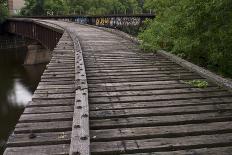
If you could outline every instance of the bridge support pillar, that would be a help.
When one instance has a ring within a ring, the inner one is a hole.
[[[37,45],[32,44],[34,45],[29,45],[27,46],[28,50],[26,58],[24,61],[24,65],[32,65],[44,63],[48,63],[50,61],[51,57],[51,52],[47,49],[46,49],[40,45],[36,44]]]

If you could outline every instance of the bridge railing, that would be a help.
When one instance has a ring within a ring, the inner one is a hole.
[[[82,24],[88,24],[98,26],[100,26],[112,28],[134,27],[138,27],[142,25],[143,21],[147,19],[154,19],[156,15],[152,14],[140,14],[136,15],[132,14],[134,15],[113,15],[95,16],[77,16],[73,15],[67,16],[34,16],[22,17],[24,18],[28,18],[47,19],[52,19],[56,20],[69,21],[76,22]],[[19,18],[21,17],[16,17]]]
[[[6,26],[7,32],[15,34],[29,38],[37,41],[43,45],[45,47],[50,50],[53,50],[61,37],[63,33],[63,30],[53,27],[48,26],[37,22],[35,20],[23,19],[19,18],[21,19],[8,19],[6,23]]]

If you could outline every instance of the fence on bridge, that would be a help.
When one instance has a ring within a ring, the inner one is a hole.
[[[45,47],[50,50],[53,50],[56,46],[57,43],[61,37],[63,33],[63,30],[61,30],[58,28],[50,27],[37,22],[35,20],[17,19],[8,19],[7,23],[6,24],[6,28],[7,32],[15,34],[32,39],[37,41],[43,45]]]
[[[42,44],[45,47],[50,50],[53,50],[59,40],[60,39],[63,32],[58,28],[54,28],[44,25],[40,23],[36,22],[36,20],[31,20],[31,18],[35,19],[51,19],[74,22],[82,24],[86,24],[105,27],[121,29],[122,30],[125,28],[132,30],[133,27],[136,31],[141,26],[146,19],[151,19],[155,18],[155,15],[149,14],[143,14],[141,15],[117,15],[95,16],[38,16],[22,17],[12,18],[8,19],[5,25],[6,25],[6,31],[15,34],[35,40]]]
[[[77,16],[73,15],[67,16],[35,16],[21,17],[22,18],[29,18],[48,19],[52,19],[65,21],[69,21],[76,22],[82,24],[88,24],[98,26],[100,26],[112,28],[134,27],[138,27],[141,26],[146,19],[154,19],[156,15],[152,14],[141,14],[139,15],[113,15],[95,16]],[[19,18],[21,18],[20,17],[16,17]]]

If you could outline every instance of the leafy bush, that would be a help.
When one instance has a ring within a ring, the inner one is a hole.
[[[189,81],[186,81],[185,83],[190,85],[194,87],[203,88],[207,88],[208,86],[208,82],[203,80],[193,80]]]
[[[146,0],[144,7],[146,9],[153,9],[156,13],[157,17],[152,21],[150,21],[146,29],[139,36],[143,41],[142,48],[152,51],[163,49],[172,52],[192,61],[197,64],[211,69],[228,76],[232,77],[232,6],[232,1],[230,0],[181,0]]]
[[[6,4],[6,2],[4,1],[0,1],[0,24],[4,22],[8,15],[8,10]]]

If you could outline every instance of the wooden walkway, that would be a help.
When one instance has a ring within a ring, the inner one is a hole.
[[[40,83],[33,97],[33,101],[27,106],[16,127],[13,135],[9,139],[5,155],[39,154],[82,155],[88,155],[90,150],[92,155],[116,155],[120,154],[149,155],[232,155],[232,94],[225,89],[220,87],[199,75],[176,64],[167,58],[158,54],[150,54],[141,52],[137,46],[129,41],[111,33],[91,27],[69,23],[54,21],[49,21],[68,29],[64,34],[53,53],[53,57],[43,75]],[[185,83],[187,80],[205,79],[209,84],[207,88],[197,88]],[[82,51],[77,47],[76,36],[80,40]],[[84,81],[87,76],[88,85]],[[71,33],[71,38],[67,33]],[[80,105],[85,103],[89,105]]]

